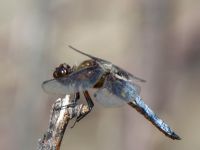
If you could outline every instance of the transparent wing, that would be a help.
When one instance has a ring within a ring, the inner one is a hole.
[[[101,59],[96,57],[81,51],[82,50],[79,50],[70,45],[69,44],[69,48],[70,48],[75,51],[90,58],[94,60],[98,60]]]
[[[96,57],[81,51],[82,50],[79,50],[69,45],[69,47],[75,51],[88,57],[100,63],[101,64],[112,64],[114,68],[115,68],[117,72],[120,72],[125,76],[131,80],[136,80],[141,82],[145,82],[147,81],[139,77],[135,76],[121,68],[117,66],[106,60]]]
[[[124,104],[122,103],[127,103],[132,101],[139,95],[140,91],[140,87],[132,82],[118,78],[112,74],[109,74],[105,80],[103,87],[96,92],[95,95],[97,101],[105,106],[119,106]]]
[[[98,81],[101,77],[103,73],[103,71],[100,67],[96,66],[92,66],[94,67],[88,67],[73,73],[68,76],[56,79],[54,79],[43,82],[42,86],[43,90],[47,93],[56,94],[69,94],[77,92],[86,90],[93,87]]]
[[[94,95],[94,96],[96,99],[96,101],[106,107],[118,107],[124,105],[122,104],[126,104],[127,103],[115,95],[113,94],[105,88],[102,88],[98,90]]]

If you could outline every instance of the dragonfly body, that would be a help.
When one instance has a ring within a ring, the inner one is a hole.
[[[124,103],[130,104],[129,105],[134,108],[146,118],[162,132],[167,136],[171,138],[171,139],[175,139],[179,140],[180,138],[175,132],[171,130],[169,126],[163,121],[157,117],[157,116],[144,102],[141,98],[139,94],[140,94],[140,87],[134,82],[137,81],[145,82],[145,80],[135,76],[108,61],[92,56],[74,48],[69,46],[74,50],[80,53],[89,57],[90,59],[82,62],[79,66],[75,66],[71,68],[70,66],[65,64],[61,64],[54,72],[54,79],[46,81],[42,85],[43,89],[48,93],[63,94],[67,94],[83,92],[85,97],[88,104],[91,109],[94,105],[88,91],[89,89],[93,88],[98,89],[94,95],[97,101],[107,106],[118,106]],[[80,116],[78,121],[84,117],[85,116]]]

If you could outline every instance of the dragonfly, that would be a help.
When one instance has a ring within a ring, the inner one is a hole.
[[[78,99],[80,92],[82,92],[86,100],[89,110],[87,114],[81,115],[77,117],[77,122],[83,118],[90,112],[94,106],[94,104],[88,90],[92,89],[96,89],[94,96],[95,100],[104,105],[109,107],[120,106],[124,104],[127,104],[138,111],[141,114],[154,125],[154,126],[168,137],[174,140],[180,140],[181,138],[162,120],[157,116],[147,104],[146,105],[140,95],[140,86],[135,83],[135,81],[144,82],[146,80],[133,75],[127,71],[108,61],[91,55],[86,53],[71,46],[68,46],[73,50],[79,53],[88,57],[89,59],[84,61],[77,66],[71,66],[64,63],[55,69],[53,76],[55,78],[43,82],[42,85],[43,90],[47,93],[56,94],[62,94],[64,95],[69,94],[76,93]]]

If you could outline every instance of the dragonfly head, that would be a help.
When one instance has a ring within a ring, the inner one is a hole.
[[[55,79],[63,77],[68,75],[72,73],[73,71],[73,70],[68,64],[62,63],[64,64],[60,64],[59,67],[56,68],[53,74],[53,76]]]

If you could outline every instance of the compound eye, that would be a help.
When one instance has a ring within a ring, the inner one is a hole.
[[[59,66],[62,68],[70,69],[71,68],[68,64],[64,63]]]
[[[53,74],[53,77],[56,78],[60,78],[70,74],[72,71],[70,66],[64,63],[62,64],[60,64],[59,67],[56,68]]]
[[[58,77],[58,72],[56,71],[54,71],[53,76],[54,78],[58,78],[59,76]]]
[[[62,70],[61,68],[61,74],[60,72],[61,76],[63,76],[67,74],[67,70],[63,68]]]

